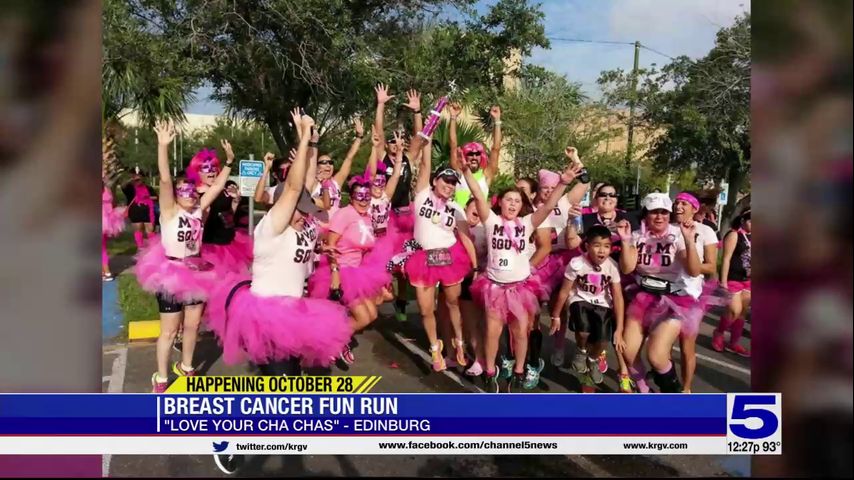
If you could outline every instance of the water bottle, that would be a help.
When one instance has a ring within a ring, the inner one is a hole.
[[[579,236],[582,235],[583,231],[583,224],[582,215],[579,215],[572,220],[576,230],[576,232]]]

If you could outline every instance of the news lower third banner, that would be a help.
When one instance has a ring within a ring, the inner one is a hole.
[[[470,394],[357,394],[335,393],[285,394],[182,393],[172,394],[0,394],[0,454],[242,454],[253,455],[314,454],[461,454],[781,454],[781,394]]]

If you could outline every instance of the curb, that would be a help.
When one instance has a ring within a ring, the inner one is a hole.
[[[145,341],[154,340],[158,338],[160,334],[160,320],[147,320],[145,321],[133,321],[128,323],[128,340],[132,342],[135,341]]]

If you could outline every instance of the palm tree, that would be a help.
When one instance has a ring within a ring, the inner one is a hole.
[[[441,165],[446,165],[450,163],[450,136],[449,121],[444,118],[437,127],[433,135],[433,155],[432,162],[435,168]],[[457,134],[458,146],[461,147],[467,143],[472,142],[484,142],[486,135],[480,125],[458,119],[457,124]]]

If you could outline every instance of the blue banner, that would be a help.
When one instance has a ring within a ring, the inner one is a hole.
[[[725,436],[727,432],[727,398],[726,394],[624,395],[539,394],[486,395],[460,394],[276,395],[244,395],[224,394],[210,395],[94,394],[65,395],[59,394],[0,394],[0,436],[93,435],[119,436],[240,434],[245,435],[507,435],[636,435]]]

